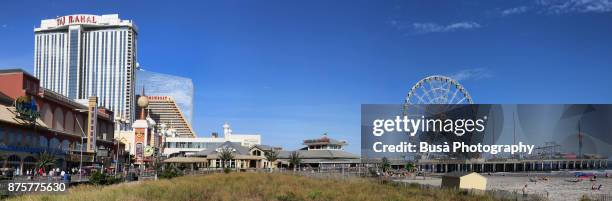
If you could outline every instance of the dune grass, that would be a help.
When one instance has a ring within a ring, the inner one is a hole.
[[[216,174],[200,176],[185,176],[167,180],[150,181],[135,183],[127,183],[109,186],[99,187],[87,185],[73,188],[67,193],[61,194],[49,194],[27,195],[13,198],[9,200],[66,200],[70,201],[91,200],[136,201],[179,201],[202,200],[225,201],[308,201],[343,200],[349,201],[412,200],[476,200],[481,201],[496,200],[488,196],[467,195],[456,190],[444,189],[422,190],[414,186],[395,186],[387,184],[381,184],[364,179],[337,180],[333,179],[318,179],[299,176],[280,174],[248,173],[232,173],[228,174]]]

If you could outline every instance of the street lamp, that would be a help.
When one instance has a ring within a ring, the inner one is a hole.
[[[128,153],[128,162],[127,160],[128,164],[128,174],[127,172],[128,176],[130,174],[131,166],[132,165],[131,162],[131,144],[132,143],[128,142],[128,151],[129,149],[130,153]]]
[[[82,171],[83,155],[83,151],[84,145],[83,147],[84,141],[84,139],[87,138],[85,133],[78,119],[76,120],[77,124],[79,127],[82,133],[81,138],[80,156],[79,169],[79,181],[82,181]],[[80,112],[85,112],[89,110],[87,110],[79,109],[75,109],[75,111]]]
[[[119,151],[120,147],[119,146],[120,144],[118,140],[115,140],[115,143],[117,143],[116,155],[115,164],[116,165],[115,170],[115,176],[117,175],[119,159]]]
[[[83,154],[83,149],[86,148],[82,145],[84,145],[84,140],[86,137],[84,132],[80,124],[77,119],[77,124],[78,124],[83,134],[81,137],[80,149],[80,153],[79,170],[79,180],[83,179],[82,178],[82,172]]]

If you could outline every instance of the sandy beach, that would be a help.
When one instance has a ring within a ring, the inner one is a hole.
[[[543,197],[548,197],[549,200],[563,200],[572,201],[579,200],[584,195],[595,197],[602,194],[612,197],[612,178],[605,178],[599,175],[597,181],[593,182],[588,179],[578,182],[570,182],[566,181],[574,178],[571,173],[563,172],[558,172],[554,173],[540,173],[528,174],[498,173],[490,175],[483,174],[487,179],[487,190],[503,190],[511,192],[517,192],[519,195],[522,194],[522,189],[527,183],[527,194],[537,194]],[[403,182],[416,183],[437,186],[441,185],[441,177],[427,177],[427,179],[401,180]],[[593,183],[596,186],[602,185],[601,190],[591,190]],[[540,178],[535,182],[531,182],[529,178]],[[547,177],[547,180],[542,180],[541,177]]]

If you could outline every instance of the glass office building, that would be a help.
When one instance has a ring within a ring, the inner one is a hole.
[[[142,70],[136,70],[136,89],[141,89],[144,85],[146,96],[167,96],[172,97],[189,123],[192,123],[193,106],[194,88],[192,80],[188,78],[172,75]]]

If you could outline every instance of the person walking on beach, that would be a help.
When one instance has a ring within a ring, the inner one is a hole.
[[[600,183],[598,187],[595,187],[596,184],[594,182],[592,185],[592,190],[599,190],[597,191],[601,190],[601,189],[603,185],[601,184]]]

